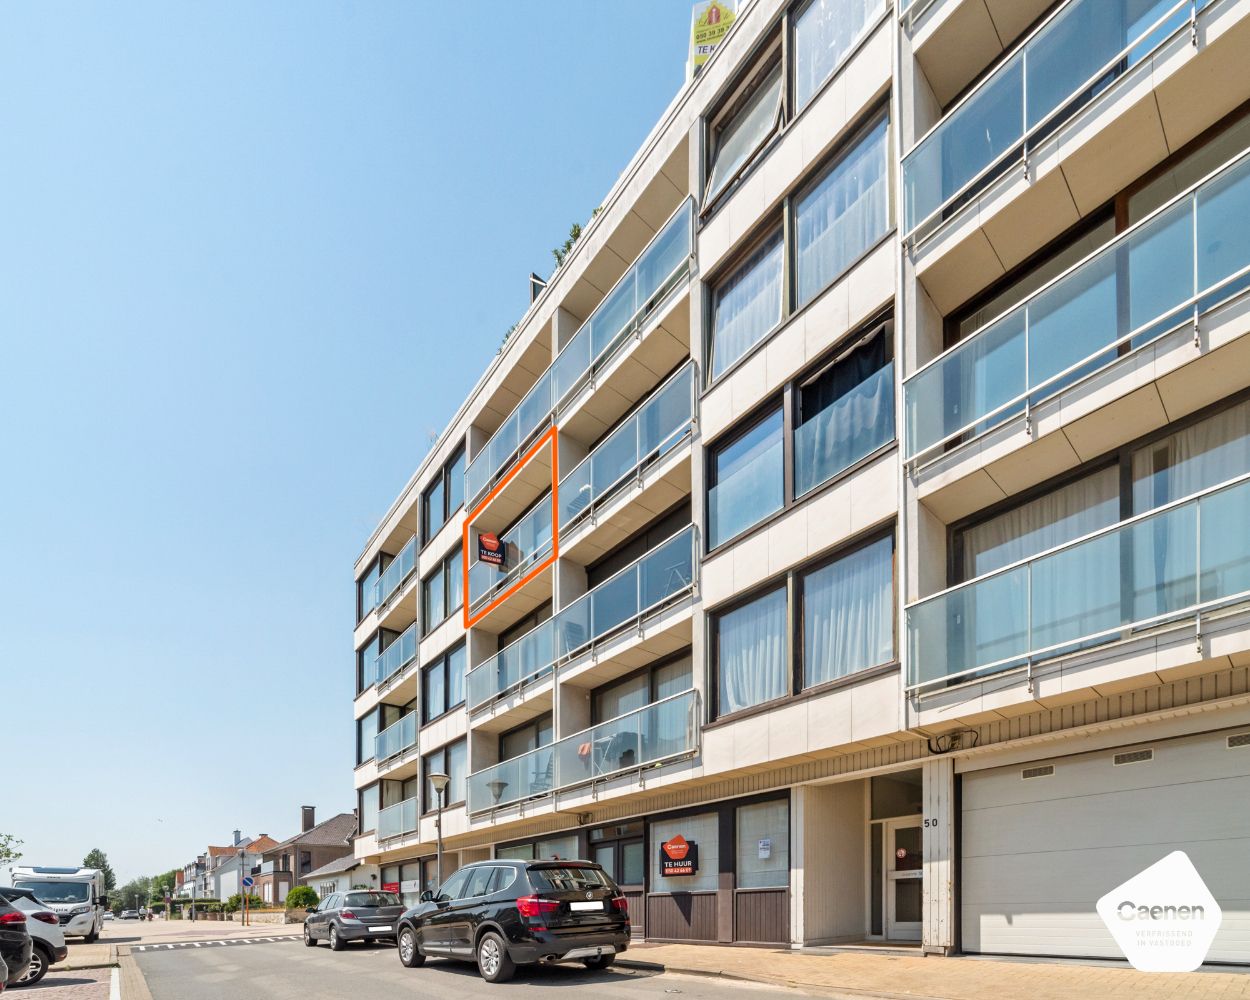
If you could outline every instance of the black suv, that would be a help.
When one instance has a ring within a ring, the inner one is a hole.
[[[6,900],[0,897],[0,970],[0,992],[4,985],[13,985],[28,972],[32,954],[32,939],[27,929],[25,913],[11,904]]]
[[[466,865],[450,877],[436,894],[427,890],[418,905],[406,911],[398,922],[398,951],[401,962],[410,969],[422,965],[427,957],[436,956],[475,961],[484,980],[494,983],[509,980],[518,964],[580,960],[590,969],[605,969],[628,947],[631,930],[626,898],[600,865],[582,861],[539,862],[496,860]]]

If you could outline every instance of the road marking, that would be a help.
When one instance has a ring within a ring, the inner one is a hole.
[[[109,1000],[121,1000],[120,983],[119,968],[115,967],[111,969],[109,992]]]
[[[224,946],[247,945],[277,941],[282,942],[301,941],[301,937],[297,935],[273,935],[251,939],[244,938],[228,939],[221,939],[204,942],[191,942],[157,943],[132,946],[131,953],[142,953],[147,951],[166,950],[179,950],[189,948],[201,948],[205,946]]]

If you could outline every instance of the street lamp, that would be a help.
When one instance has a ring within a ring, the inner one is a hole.
[[[436,881],[440,891],[442,883],[442,847],[441,816],[443,804],[443,796],[451,778],[446,773],[436,773],[428,774],[428,781],[436,793],[437,803],[435,826],[436,830]]]

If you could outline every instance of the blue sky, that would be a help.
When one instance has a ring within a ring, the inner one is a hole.
[[[365,539],[527,304],[527,274],[551,270],[551,249],[597,205],[682,83],[690,6],[685,0],[473,2],[173,2],[63,3],[13,0],[0,6],[0,463],[0,728],[8,751],[0,830],[24,838],[25,864],[74,864],[93,846],[105,849],[122,878],[172,868],[236,828],[282,837],[295,832],[300,804],[317,804],[320,817],[352,807],[352,565]]]

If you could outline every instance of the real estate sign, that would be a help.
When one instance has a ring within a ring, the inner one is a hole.
[[[687,79],[696,75],[714,52],[736,18],[736,0],[701,0],[693,7],[689,57],[687,67]]]
[[[695,875],[698,869],[698,847],[696,842],[688,841],[679,834],[662,844],[660,850],[660,873],[662,877]]]

